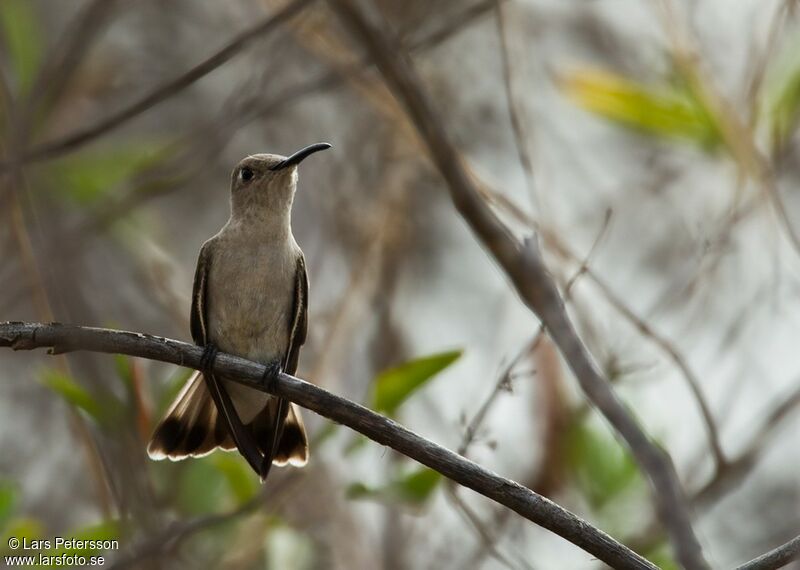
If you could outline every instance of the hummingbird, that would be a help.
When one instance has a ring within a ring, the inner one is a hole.
[[[287,157],[273,154],[255,154],[242,159],[231,174],[230,217],[221,230],[202,245],[194,278],[190,318],[191,335],[197,345],[204,347],[201,368],[190,377],[153,433],[148,449],[150,458],[175,460],[204,456],[218,448],[239,451],[264,482],[272,464],[303,466],[308,462],[308,441],[299,408],[286,400],[238,383],[211,371],[218,350],[252,360],[267,366],[263,380],[266,384],[280,372],[294,374],[297,368],[300,349],[307,337],[308,281],[304,256],[291,231],[291,212],[298,179],[298,165],[311,154],[330,148],[329,143],[318,143],[306,147]]]

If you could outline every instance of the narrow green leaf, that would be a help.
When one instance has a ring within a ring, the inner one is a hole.
[[[129,392],[133,389],[133,378],[131,372],[131,358],[125,355],[115,354],[114,357],[115,370],[118,378],[122,380]]]
[[[368,486],[362,482],[353,482],[346,489],[346,497],[350,499],[364,499],[377,497],[379,494],[376,488]]]
[[[26,92],[30,89],[42,59],[43,47],[42,35],[38,17],[35,10],[35,3],[29,0],[1,0],[0,5],[0,28],[2,35],[3,52],[7,53],[11,64],[14,69],[21,92]]]
[[[771,65],[768,75],[768,79],[763,88],[765,92],[763,96],[762,119],[766,119],[774,144],[779,145],[789,139],[800,121],[800,58],[797,54],[800,41],[791,42],[790,49],[787,55],[777,58],[777,62]]]
[[[407,502],[419,504],[426,502],[431,496],[441,481],[441,474],[429,468],[422,468],[418,470],[410,473],[395,484],[401,497]]]
[[[0,482],[0,530],[4,528],[5,524],[9,521],[15,510],[17,503],[17,487],[13,484],[9,482]]]
[[[387,485],[379,487],[372,487],[360,482],[353,483],[346,489],[346,496],[351,499],[369,499],[384,502],[396,502],[420,506],[425,503],[432,495],[441,481],[441,475],[437,472],[428,468],[421,468],[404,475],[392,481]]]
[[[181,480],[177,497],[178,504],[185,513],[195,515],[207,514],[219,511],[229,498],[228,485],[225,475],[212,464],[209,457],[189,462],[181,474]]]
[[[8,542],[11,537],[14,537],[21,541],[26,540],[28,541],[42,539],[44,536],[44,529],[41,523],[36,519],[28,517],[20,517],[11,520],[7,526],[6,531],[0,540],[0,555],[4,555],[18,552],[19,551],[9,549]]]
[[[115,540],[119,541],[120,533],[119,523],[114,520],[108,520],[74,530],[66,534],[64,538],[91,541],[110,541]],[[68,556],[83,556],[87,557],[101,555],[101,553],[111,549],[79,547],[70,545],[71,546],[61,546],[47,551],[48,556],[58,557],[64,554]]]
[[[89,392],[77,384],[74,379],[59,371],[52,369],[48,369],[43,373],[42,378],[43,384],[58,394],[68,403],[84,411],[95,420],[101,423],[103,422],[102,408]]]
[[[111,147],[106,146],[66,157],[52,163],[48,170],[52,185],[72,201],[80,205],[90,204],[116,190],[119,184],[146,169],[162,162],[168,157],[169,152],[166,146],[151,142],[128,143]]]
[[[680,568],[671,554],[669,546],[665,543],[663,543],[655,548],[645,553],[644,552],[644,557],[657,566],[662,570],[679,570]]]
[[[592,426],[584,419],[573,424],[566,439],[568,464],[575,475],[579,487],[593,507],[601,508],[625,490],[641,479],[637,466],[630,453],[606,430]]]
[[[258,491],[259,485],[251,469],[243,459],[238,454],[216,453],[210,456],[210,461],[213,466],[221,472],[228,484],[230,491],[240,505],[248,501],[254,497]]]
[[[590,69],[572,73],[563,77],[560,86],[567,96],[583,108],[607,119],[637,130],[666,138],[688,140],[710,150],[717,147],[724,141],[713,117],[704,106],[689,90],[666,86],[658,88],[649,87],[615,74],[603,71]]]
[[[373,409],[392,415],[412,394],[422,387],[437,374],[455,362],[463,354],[460,349],[419,358],[385,371],[378,375],[374,383],[372,402]]]

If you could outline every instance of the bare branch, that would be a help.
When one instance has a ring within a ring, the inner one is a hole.
[[[650,440],[598,370],[568,317],[561,297],[543,262],[535,239],[520,244],[484,201],[462,164],[461,159],[438,120],[411,66],[402,50],[371,24],[349,0],[328,0],[355,37],[365,45],[394,94],[405,106],[410,119],[426,144],[432,160],[447,183],[454,205],[480,241],[504,270],[522,300],[542,321],[571,368],[583,391],[627,443],[642,470],[648,475],[659,515],[669,533],[679,561],[686,569],[707,568],[701,548],[692,528],[688,505],[669,456]]]
[[[282,373],[265,385],[262,380],[266,369],[263,365],[221,352],[214,363],[214,372],[254,389],[283,397],[338,423],[348,426],[376,442],[389,447],[459,483],[513,510],[525,518],[557,534],[615,568],[652,569],[656,567],[606,534],[557,504],[510,480],[504,478],[455,453],[417,435],[401,425],[362,406],[295,377]],[[122,354],[196,368],[201,367],[202,347],[175,340],[140,333],[61,324],[8,322],[0,324],[0,345],[17,350],[28,350],[49,346],[51,355],[81,350]]]
[[[528,148],[528,142],[520,111],[514,90],[513,73],[507,27],[503,4],[505,0],[495,0],[496,22],[500,43],[500,52],[505,90],[506,104],[513,133],[519,161],[523,171],[530,199],[535,202],[536,196],[534,179],[533,164]]]
[[[773,570],[787,565],[791,562],[800,558],[800,535],[788,542],[746,563],[736,568],[736,570]]]
[[[130,105],[95,124],[62,139],[40,145],[7,162],[0,163],[0,171],[16,163],[27,163],[44,160],[66,153],[102,135],[144,112],[186,88],[227,62],[256,38],[274,30],[310,5],[315,0],[295,0],[286,6],[237,36],[221,49],[211,56],[176,78],[158,87]]]

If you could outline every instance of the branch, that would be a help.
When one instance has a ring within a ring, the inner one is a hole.
[[[310,5],[315,0],[295,0],[238,35],[217,52],[181,75],[158,87],[128,106],[95,124],[62,139],[43,144],[23,153],[21,157],[17,157],[5,162],[0,162],[0,172],[15,164],[24,164],[48,159],[68,152],[106,133],[183,90],[221,66],[232,58],[254,39],[275,29]]]
[[[800,535],[788,542],[746,563],[736,568],[736,570],[773,570],[787,565],[791,562],[800,558]]]
[[[220,352],[213,366],[214,372],[254,389],[285,398],[338,423],[345,425],[378,443],[386,446],[511,509],[532,522],[555,533],[615,568],[654,570],[655,566],[606,534],[557,504],[510,480],[504,478],[451,451],[423,438],[397,423],[362,406],[295,377],[282,373],[266,386],[261,381],[266,369],[262,364]],[[21,351],[50,346],[50,355],[80,350],[121,354],[196,368],[201,367],[202,347],[175,340],[140,333],[53,323],[49,324],[13,322],[0,323],[0,345]]]
[[[487,205],[467,172],[425,94],[418,78],[404,52],[363,16],[351,0],[328,0],[331,6],[351,32],[367,49],[395,95],[405,107],[409,117],[427,146],[432,160],[447,184],[455,207],[483,245],[505,272],[524,304],[541,319],[572,370],[585,395],[601,412],[627,444],[640,467],[648,476],[659,516],[670,536],[678,561],[687,569],[703,569],[708,567],[691,524],[691,517],[685,496],[669,456],[648,437],[613,391],[608,381],[598,370],[567,315],[561,295],[545,266],[535,240],[520,243]]]

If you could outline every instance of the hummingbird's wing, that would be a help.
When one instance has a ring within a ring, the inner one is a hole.
[[[149,455],[155,459],[169,458],[175,460],[191,456],[195,457],[205,455],[217,447],[228,449],[237,448],[256,472],[260,472],[262,457],[252,431],[243,425],[229,395],[214,374],[198,373],[192,376],[164,418],[156,428],[148,448]],[[213,259],[213,241],[209,240],[201,248],[194,279],[190,320],[191,333],[196,345],[205,346],[209,343],[207,312],[207,293],[209,269]]]
[[[285,369],[289,374],[295,374],[297,369],[300,347],[306,342],[308,326],[308,293],[309,289],[307,273],[304,257],[300,252],[296,274],[294,313]],[[288,414],[284,423],[283,432],[273,461],[279,465],[288,463],[298,467],[306,464],[308,460],[308,442],[300,411],[294,404],[290,404]]]
[[[262,478],[266,476],[270,464],[302,466],[308,462],[308,442],[300,412],[295,405],[281,398],[271,400],[262,412],[254,421],[252,425],[257,441],[263,446],[264,458],[262,469]],[[293,309],[289,327],[289,341],[282,367],[287,374],[294,374],[297,368],[300,348],[307,338],[308,280],[304,257],[299,253],[296,267]]]

